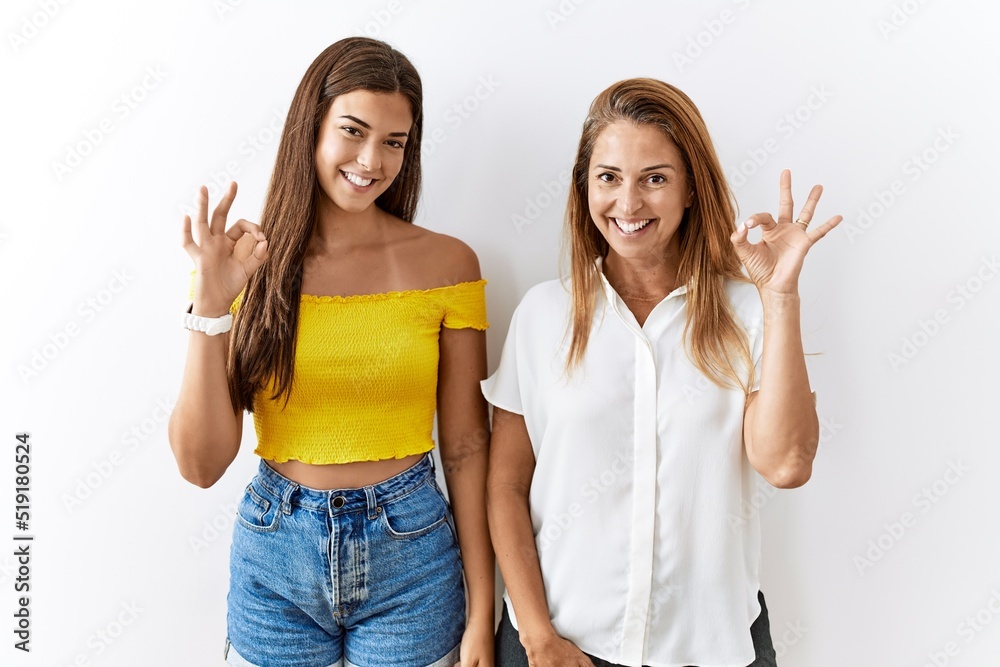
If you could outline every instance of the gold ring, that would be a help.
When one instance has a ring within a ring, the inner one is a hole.
[[[804,230],[810,223],[809,221],[803,220],[801,218],[794,220],[795,224],[800,224],[803,226]]]

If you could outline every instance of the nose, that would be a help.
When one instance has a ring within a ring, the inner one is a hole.
[[[366,143],[356,158],[357,163],[367,171],[371,172],[380,169],[381,163],[377,147],[370,143]]]
[[[633,214],[642,207],[642,203],[641,196],[636,183],[627,183],[621,188],[618,199],[618,206],[626,216]]]

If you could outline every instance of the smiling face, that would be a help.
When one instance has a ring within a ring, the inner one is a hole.
[[[409,103],[401,93],[376,93],[361,89],[336,96],[320,126],[315,154],[315,165],[321,193],[321,210],[332,204],[335,209],[350,213],[362,212],[387,190],[402,168],[405,146],[413,121]]]
[[[688,183],[685,164],[677,147],[660,128],[647,124],[637,125],[628,121],[617,121],[607,126],[596,138],[588,172],[588,203],[592,219],[609,246],[609,260],[613,252],[623,259],[659,263],[671,252],[679,249],[679,239],[675,233],[681,224],[685,210],[693,201],[693,192]]]

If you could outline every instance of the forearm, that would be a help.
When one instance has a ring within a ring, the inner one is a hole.
[[[489,484],[488,489],[488,509],[490,530],[494,544],[498,546],[497,559],[508,594],[515,609],[521,641],[526,646],[545,637],[555,634],[550,618],[530,514],[527,489],[513,488],[500,484]]]
[[[485,436],[476,438],[476,446],[463,448],[456,456],[442,459],[459,540],[469,597],[469,624],[480,622],[487,624],[492,632],[494,624],[495,578],[495,559],[488,529],[484,488],[486,483],[489,442],[488,431],[484,430]]]
[[[168,426],[168,438],[182,476],[192,483],[202,487],[210,486],[219,479],[237,454],[242,430],[239,421],[243,416],[234,412],[230,398],[226,368],[226,347],[229,335],[208,336],[200,332],[191,332],[188,351],[180,393]]]
[[[778,486],[796,486],[808,479],[818,442],[819,428],[814,399],[810,391],[801,338],[799,294],[776,295],[764,292],[762,296],[765,324],[760,388],[754,402],[754,416],[751,426],[751,449],[748,453],[755,466],[767,479],[776,481]]]

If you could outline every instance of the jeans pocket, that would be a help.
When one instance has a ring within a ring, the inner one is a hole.
[[[266,492],[257,490],[253,482],[248,486],[237,508],[237,523],[248,530],[259,533],[269,533],[278,529],[280,521],[280,504],[265,497]]]
[[[402,497],[381,505],[380,521],[387,534],[394,539],[410,539],[424,535],[447,523],[449,513],[447,503],[436,488],[428,482],[424,482],[411,492]]]

